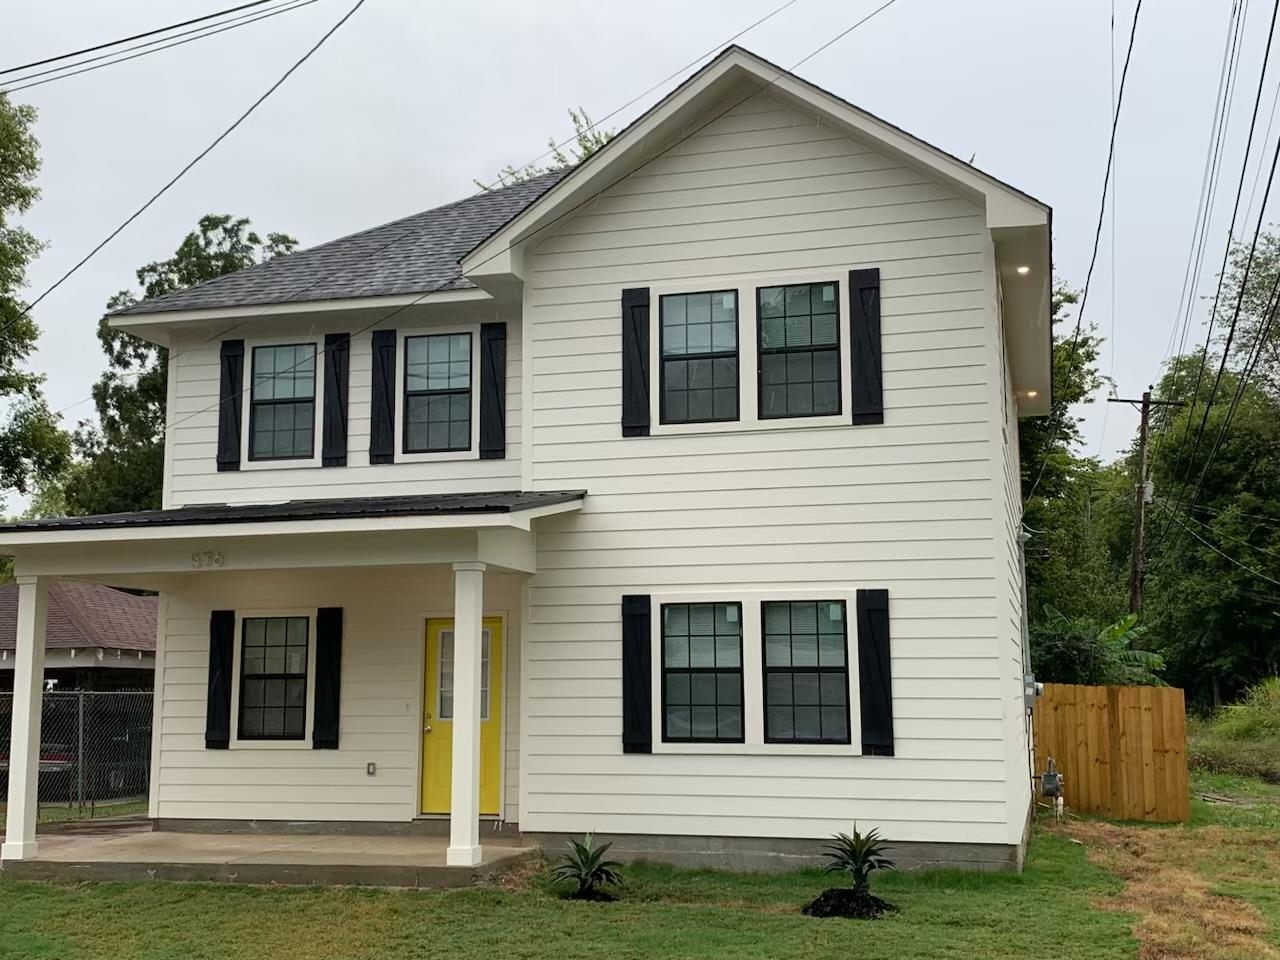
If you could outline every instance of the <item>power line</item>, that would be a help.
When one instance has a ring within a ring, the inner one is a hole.
[[[1232,557],[1201,536],[1193,529],[1183,522],[1182,518],[1172,509],[1167,506],[1164,501],[1157,501],[1169,515],[1171,521],[1176,524],[1214,552],[1232,564],[1261,579],[1276,586],[1280,586],[1280,582]]]
[[[251,15],[243,15],[220,24],[200,28],[84,60],[79,62],[21,77],[11,82],[19,84],[5,88],[4,93],[13,93],[115,65],[213,36],[310,5],[318,0],[287,0],[278,7]],[[141,52],[128,53],[135,50]]]
[[[235,130],[265,101],[365,4],[366,0],[356,0],[355,4],[299,59],[290,67],[229,126],[202,150],[143,204],[57,280],[26,306],[0,330],[0,336],[60,286],[141,215]]]
[[[798,0],[787,0],[783,4],[741,29],[708,52],[697,57],[684,66],[592,124],[592,130],[633,104],[642,97],[659,88],[672,79],[703,60],[709,55],[725,47],[794,4]],[[227,328],[214,334],[187,350],[172,354],[171,360],[214,340],[221,339],[248,322],[249,317],[236,322]],[[385,244],[366,253],[360,258],[361,262],[376,257],[397,244],[412,233],[412,229],[406,229]],[[553,148],[515,169],[525,169],[535,164],[558,149],[574,141],[577,136],[571,136],[558,144]],[[296,292],[295,298],[322,283],[332,280],[335,274],[327,274],[317,278]],[[474,198],[501,186],[506,178],[500,176],[470,196]],[[55,413],[59,416],[95,398],[89,396],[62,407]],[[119,374],[121,378],[132,377],[136,379],[144,375],[151,368],[144,368],[134,372],[130,371]],[[886,4],[869,15],[874,16],[890,4]]]
[[[197,23],[219,18],[243,10],[263,5],[273,0],[253,0],[253,1],[220,11],[112,41],[95,45],[64,54],[16,66],[0,69],[0,75],[19,71],[67,59],[152,36],[164,33]]]
[[[1223,539],[1252,549],[1261,553],[1280,558],[1280,554],[1273,548],[1258,546],[1238,537],[1226,535],[1188,513],[1181,515],[1207,531]]]
[[[1209,317],[1208,329],[1194,384],[1188,397],[1189,409],[1183,439],[1184,445],[1190,432],[1193,415],[1206,365],[1220,298],[1225,280],[1227,266],[1248,168],[1250,155],[1263,93],[1277,17],[1280,12],[1280,0],[1275,0],[1255,97],[1228,235]],[[1255,254],[1271,183],[1269,178],[1247,263],[1222,360],[1198,427],[1194,447],[1179,485],[1177,505],[1182,503],[1207,420],[1226,362],[1239,313],[1245,287]],[[1168,520],[1157,539],[1157,544],[1162,543],[1172,529]],[[1273,161],[1272,176],[1276,169]]]
[[[595,191],[589,196],[536,229],[526,238],[526,242],[574,214],[610,188],[658,159],[737,107],[769,90],[786,74],[792,72],[894,4],[898,0],[887,0],[878,7],[786,69],[779,68],[777,73],[768,83],[735,101],[667,146],[664,151],[646,160],[636,168],[627,172]],[[450,278],[421,293],[408,302],[373,320],[348,335],[353,338],[387,322],[453,282],[454,278]],[[217,408],[225,398],[220,397],[218,401],[190,413],[180,419],[165,423],[164,434],[197,416]],[[501,255],[499,250],[475,265],[482,266]],[[304,361],[299,361],[290,367],[277,373],[286,373],[299,367]],[[250,387],[246,384],[235,397],[242,398]],[[322,346],[318,354],[322,355],[330,348]]]
[[[1070,356],[1074,358],[1077,347],[1093,273],[1096,265],[1107,205],[1107,195],[1112,176],[1118,127],[1129,68],[1136,38],[1136,33],[1143,0],[1137,0],[1116,99],[1116,105],[1110,131],[1107,160],[1098,218],[1089,265],[1077,315]]]

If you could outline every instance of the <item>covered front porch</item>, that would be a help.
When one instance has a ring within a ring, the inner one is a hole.
[[[482,867],[518,854],[520,640],[525,617],[527,576],[537,568],[532,529],[537,517],[579,508],[581,492],[512,493],[186,509],[111,517],[40,521],[0,528],[0,549],[14,554],[19,600],[7,830],[0,855],[4,865],[42,863],[62,866],[18,869],[67,873],[69,864],[151,864],[136,869],[165,877],[182,864],[204,864],[194,873],[247,874],[294,865],[293,858],[362,870]],[[148,830],[103,838],[36,835],[45,608],[49,582],[55,578],[90,580],[160,593]]]

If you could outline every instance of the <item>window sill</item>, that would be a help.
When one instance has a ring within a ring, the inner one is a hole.
[[[242,459],[240,466],[241,472],[271,470],[289,470],[321,467],[322,463],[319,455],[308,458],[289,458],[254,460]]]
[[[474,447],[464,450],[409,453],[398,450],[395,457],[395,463],[451,462],[474,460],[479,460],[478,448]]]
[[[229,745],[229,749],[236,750],[291,750],[312,749],[311,739],[295,740],[248,740],[232,739]]]
[[[705,422],[693,424],[655,424],[650,429],[650,436],[702,436],[715,433],[740,434],[762,434],[780,430],[791,430],[849,428],[854,426],[848,413],[827,416],[778,418],[762,420]]]
[[[820,744],[748,743],[677,743],[655,742],[651,748],[654,755],[725,755],[748,756],[806,756],[863,757],[859,744]]]

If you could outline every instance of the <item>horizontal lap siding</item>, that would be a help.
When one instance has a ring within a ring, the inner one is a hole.
[[[170,462],[166,481],[169,507],[208,503],[257,503],[291,499],[317,499],[384,495],[388,496],[518,489],[520,485],[521,395],[521,337],[517,321],[511,321],[507,336],[506,459],[443,461],[370,465],[368,456],[371,412],[371,332],[356,333],[351,342],[348,420],[348,463],[344,468],[288,467],[218,473],[216,467],[219,379],[219,342],[201,339],[177,343],[176,379],[169,417]],[[403,357],[397,357],[397,407],[403,404]],[[473,389],[478,389],[478,371],[473,371]],[[314,332],[317,343],[323,344],[323,332]],[[247,390],[250,375],[246,358],[245,384]],[[402,320],[402,330],[411,326]]]
[[[523,729],[522,826],[530,830],[819,837],[858,821],[898,839],[1004,842],[1008,834],[1001,639],[1007,634],[1005,516],[993,493],[1004,480],[992,440],[994,332],[982,211],[952,189],[762,96],[740,106],[598,197],[541,241],[528,260],[524,318],[532,324],[533,478],[538,488],[585,487],[591,492],[581,513],[539,521],[539,570],[532,580],[524,680],[527,711]],[[622,756],[619,597],[687,591],[850,590],[886,586],[891,595],[896,758],[721,754]],[[881,270],[885,423],[881,426],[621,438],[619,291],[679,279],[689,290],[710,289],[726,277],[750,274],[785,283],[788,271],[829,272],[845,292],[848,270],[866,265]]]
[[[406,821],[418,814],[422,733],[421,688],[425,615],[452,609],[452,574],[443,568],[240,575],[228,572],[191,579],[191,587],[167,593],[163,659],[156,692],[161,701],[157,797],[160,818]],[[339,750],[237,746],[224,750],[206,750],[204,744],[210,609],[312,609],[322,606],[344,607],[344,626]],[[515,579],[491,572],[486,581],[485,612],[506,614],[508,627],[505,666],[506,748],[504,778],[506,818],[516,820],[519,753],[519,603]],[[369,762],[377,764],[375,777],[365,773]]]

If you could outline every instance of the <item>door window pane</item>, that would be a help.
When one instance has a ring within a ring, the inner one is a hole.
[[[454,686],[454,630],[440,630],[437,681],[437,717],[442,720],[453,720]],[[482,632],[481,680],[480,693],[481,721],[488,720],[490,715],[491,675],[491,632],[486,627]]]

